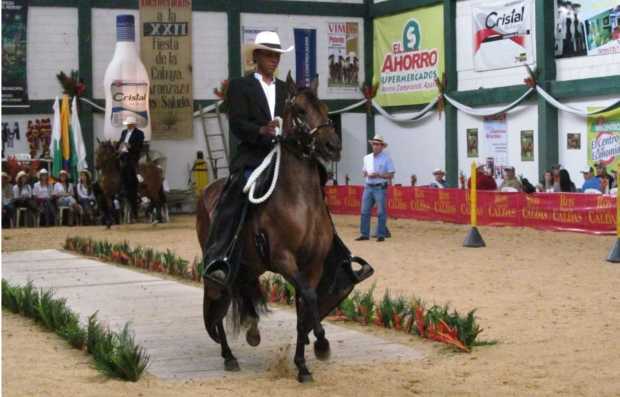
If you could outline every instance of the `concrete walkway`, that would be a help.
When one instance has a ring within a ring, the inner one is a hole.
[[[202,315],[202,289],[63,252],[55,250],[27,251],[2,254],[2,277],[13,284],[22,285],[31,280],[37,288],[53,288],[56,297],[64,297],[72,309],[79,314],[82,321],[98,310],[98,319],[113,329],[119,329],[129,321],[137,342],[145,348],[151,357],[149,372],[161,378],[194,379],[236,375],[224,371],[219,346],[209,339],[204,329]],[[290,356],[294,351],[296,321],[294,310],[273,309],[270,314],[261,319],[260,326],[263,343],[255,349],[247,345],[243,334],[238,338],[230,338],[231,346],[241,366],[241,374],[264,372],[283,347],[291,343]],[[330,363],[361,363],[420,359],[423,355],[414,349],[336,325],[325,323],[327,336],[331,343],[332,351]],[[310,345],[307,351],[310,369],[317,364]]]

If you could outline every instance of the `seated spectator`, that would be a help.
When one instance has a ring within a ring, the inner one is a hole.
[[[436,169],[433,171],[433,175],[435,179],[433,182],[431,182],[429,186],[433,188],[440,188],[442,189],[447,187],[447,183],[445,179],[445,172],[440,169]]]
[[[95,224],[97,204],[91,179],[91,173],[87,170],[82,170],[80,173],[79,181],[76,188],[76,193],[82,212],[84,216],[83,221],[84,224]]]
[[[32,189],[30,185],[26,182],[28,178],[28,174],[24,170],[19,171],[16,177],[16,183],[13,187],[13,191],[14,207],[17,211],[18,208],[26,208],[27,212],[27,218],[34,219],[34,217],[37,213],[37,207],[32,198]]]
[[[605,165],[599,162],[594,164],[596,171],[596,176],[600,177],[601,185],[601,189],[602,193],[608,193],[609,189],[614,185],[615,181],[613,177],[608,173]]]
[[[417,176],[414,174],[412,174],[410,178],[410,185],[413,187],[415,187],[417,183]]]
[[[574,183],[573,183],[567,170],[562,168],[559,172],[560,186],[560,191],[563,192],[575,192],[576,190]]]
[[[72,183],[70,183],[67,171],[61,170],[59,174],[59,181],[54,186],[53,195],[56,200],[56,205],[59,207],[70,207],[68,223],[71,224],[75,224],[74,219],[76,214],[79,214],[80,208],[74,196],[74,187]],[[61,223],[62,219],[58,222]]]
[[[2,223],[3,227],[10,227],[10,225],[14,223],[15,216],[15,212],[13,192],[13,186],[11,183],[10,176],[6,172],[2,172]]]
[[[499,190],[503,192],[505,188],[510,188],[514,189],[519,192],[523,192],[523,186],[521,182],[515,175],[515,168],[512,166],[505,166],[504,169],[504,179],[501,185]]]
[[[42,225],[51,226],[55,225],[55,208],[52,199],[53,199],[52,194],[53,189],[49,182],[49,176],[48,171],[43,167],[37,174],[39,181],[34,184],[33,191],[33,196],[36,201]]]
[[[549,193],[554,191],[554,178],[553,174],[551,170],[548,170],[544,172],[543,179],[539,185],[537,185],[537,190],[540,192],[545,192]]]
[[[488,169],[483,165],[477,168],[477,190],[497,190],[497,185],[493,175],[492,171]],[[461,184],[461,188],[465,188],[465,177],[461,174],[460,180]],[[467,182],[467,188],[471,188],[471,176]]]
[[[584,178],[584,182],[581,189],[582,192],[586,192],[587,189],[595,189],[602,193],[601,184],[601,179],[597,176],[594,175],[593,167],[589,167],[588,169],[581,171]]]

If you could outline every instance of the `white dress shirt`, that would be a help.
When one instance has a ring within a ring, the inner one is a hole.
[[[254,73],[254,77],[258,80],[263,90],[266,97],[271,117],[272,121],[275,117],[276,92],[276,80],[274,76],[272,82],[268,84],[264,80],[262,75],[258,73]]]
[[[131,128],[133,129],[128,129],[127,132],[124,142],[124,143],[129,144],[129,141],[132,134],[135,128]]]
[[[52,194],[52,187],[48,182],[48,184],[44,186],[40,183],[42,182],[37,182],[34,184],[33,191],[33,195],[37,198],[42,199],[46,199],[51,198]]]

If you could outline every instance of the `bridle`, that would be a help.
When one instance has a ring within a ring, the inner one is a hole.
[[[318,153],[317,148],[317,132],[324,128],[333,128],[333,124],[330,119],[326,122],[315,127],[311,128],[306,117],[299,108],[296,102],[297,95],[292,95],[286,99],[285,108],[290,109],[292,126],[295,133],[287,135],[290,137],[296,137],[301,139],[294,139],[297,143],[301,145],[304,150],[304,155],[311,158],[316,158]],[[304,137],[310,137],[310,140],[305,142],[302,141]]]

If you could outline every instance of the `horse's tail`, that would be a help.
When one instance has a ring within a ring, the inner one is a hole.
[[[248,280],[247,274],[240,274],[230,290],[231,294],[232,309],[227,322],[228,327],[236,336],[242,328],[246,328],[258,321],[260,315],[268,312],[266,293],[261,286],[259,278],[251,276],[254,279]]]

